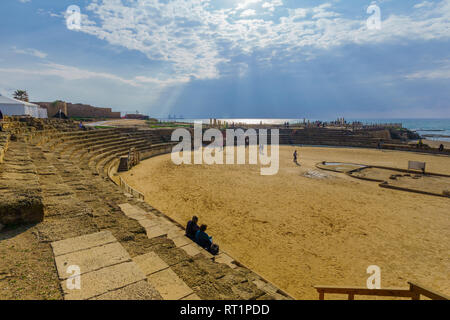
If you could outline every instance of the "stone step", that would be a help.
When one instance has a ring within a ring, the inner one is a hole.
[[[13,141],[9,143],[9,151],[5,154],[3,163],[0,166],[0,200],[0,224],[6,225],[10,224],[27,223],[34,223],[42,221],[44,217],[44,207],[42,197],[42,190],[40,185],[36,167],[29,155],[28,150],[28,145],[21,141]]]
[[[197,295],[194,294],[192,289],[187,286],[183,280],[179,278],[174,271],[170,269],[169,265],[162,260],[155,252],[149,252],[149,253],[132,258],[140,268],[146,275],[149,282],[160,293],[164,300],[175,300],[184,299],[192,295],[191,299],[195,298],[200,299]]]
[[[150,239],[170,239],[175,247],[182,250],[189,256],[198,262],[197,268],[201,265],[202,272],[211,273],[211,263],[220,266],[226,265],[227,271],[222,275],[233,279],[240,279],[238,275],[242,270],[232,257],[223,252],[216,256],[212,255],[184,235],[184,231],[181,227],[167,219],[160,213],[156,214],[145,210],[136,205],[128,203],[119,204],[119,206],[126,216],[136,220],[141,226],[145,228],[147,235]],[[194,269],[190,270],[188,265],[184,266],[183,262],[166,255],[160,256],[153,252],[132,258],[147,275],[149,280],[161,294],[164,299],[194,299],[201,297],[201,291],[194,295],[188,294],[189,283],[181,283],[182,279],[175,279],[179,272],[182,276],[185,272],[199,272]],[[253,275],[251,285],[261,292],[259,294],[253,289],[249,290],[248,285],[243,290],[239,281],[235,280],[236,282],[232,287],[237,295],[244,299],[256,298],[265,295],[269,298],[278,299],[289,299],[290,297],[268,282],[257,275]],[[200,262],[203,258],[206,264]]]
[[[120,300],[129,299],[161,299],[161,296],[150,283],[145,281],[146,276],[131,258],[128,253],[109,231],[95,233],[72,238],[51,243],[60,280],[65,300],[104,299],[116,299]]]
[[[179,300],[187,297],[194,293],[192,289],[182,280],[181,280],[173,270],[169,268],[152,274],[147,277],[147,281],[155,288],[156,288],[163,298],[165,300]]]
[[[113,238],[105,241],[59,251],[55,243],[55,277],[60,279],[65,299],[182,299],[193,300],[201,298],[206,299],[260,299],[269,296],[267,292],[258,288],[254,281],[260,278],[249,270],[231,262],[232,258],[224,255],[217,257],[217,261],[207,252],[185,237],[183,228],[149,205],[134,198],[126,198],[121,189],[96,173],[94,169],[107,165],[117,154],[117,150],[95,158],[90,167],[80,163],[79,158],[83,153],[67,151],[74,148],[65,148],[65,142],[59,142],[60,146],[54,151],[50,151],[45,147],[30,148],[31,160],[27,160],[27,154],[17,154],[17,159],[21,158],[35,164],[48,216],[44,222],[36,226],[37,239],[42,242],[54,242],[71,238],[78,238],[77,244],[83,244],[79,237],[97,233],[101,230],[112,233]],[[71,290],[67,287],[67,279],[73,280],[64,268],[76,262],[81,266],[81,277],[82,286],[86,281],[94,283],[84,293]],[[165,264],[143,271],[137,261],[148,259],[151,252]],[[151,149],[153,144],[149,143],[142,150]],[[106,280],[96,286],[95,282],[102,279]],[[114,276],[119,269],[122,274]],[[119,204],[128,204],[121,208]],[[161,293],[156,290],[157,285],[160,289]]]

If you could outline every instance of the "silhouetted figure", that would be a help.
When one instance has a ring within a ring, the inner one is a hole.
[[[296,163],[297,163],[297,150],[295,150],[293,154],[293,162]]]
[[[198,221],[198,217],[193,215],[192,220],[188,221],[186,228],[186,236],[190,238],[191,240],[195,241],[195,237],[198,230],[199,230],[199,226],[197,225]]]
[[[439,152],[443,152],[444,150],[444,145],[442,144],[440,144],[439,148]]]

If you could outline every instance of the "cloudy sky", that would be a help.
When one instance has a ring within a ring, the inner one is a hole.
[[[218,117],[314,118],[331,119],[340,116],[351,118],[450,118],[450,0],[423,1],[403,0],[386,0],[376,2],[381,14],[381,29],[368,28],[366,19],[376,20],[376,12],[367,10],[373,3],[368,0],[54,0],[0,0],[0,93],[10,96],[15,89],[27,89],[32,101],[53,101],[57,99],[73,102],[81,102],[125,112],[139,111],[158,117],[165,117],[169,114],[182,115],[187,118]],[[67,7],[77,5],[81,12],[81,29],[67,29]]]

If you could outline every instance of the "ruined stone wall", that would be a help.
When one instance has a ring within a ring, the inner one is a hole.
[[[127,119],[133,119],[144,120],[148,120],[149,118],[150,117],[145,115],[139,114],[126,114],[125,117]]]
[[[392,139],[391,138],[390,131],[387,129],[383,129],[385,130],[367,131],[371,137],[378,138],[388,140]]]
[[[47,109],[47,114],[49,118],[53,117],[57,114],[58,114],[60,110],[66,115],[67,115],[67,106],[66,102],[61,101],[57,101],[55,102],[35,102],[33,103],[37,104],[42,107]]]
[[[78,117],[101,118],[120,118],[120,112],[112,112],[112,108],[102,108],[94,107],[89,105],[81,104],[77,104],[67,103],[68,117]]]
[[[68,103],[61,101],[54,102],[34,102],[42,107],[47,109],[48,116],[49,118],[53,117],[58,114],[60,109],[67,117],[90,118],[110,118],[119,119],[121,116],[120,112],[112,112],[112,108],[100,108],[85,104],[76,104]]]

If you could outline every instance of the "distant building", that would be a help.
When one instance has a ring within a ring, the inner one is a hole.
[[[59,114],[62,113],[71,118],[100,118],[115,119],[119,119],[121,116],[120,112],[113,112],[111,108],[100,108],[85,104],[76,104],[68,103],[61,101],[57,101],[53,102],[35,102],[42,107],[46,108],[48,112],[49,117],[58,117]]]
[[[149,116],[144,115],[140,114],[126,114],[125,117],[127,119],[132,119],[145,120],[149,120]]]
[[[3,115],[16,116],[21,116],[26,115],[31,116],[37,118],[47,118],[47,110],[35,104],[7,97],[0,95],[0,109]]]
[[[39,105],[47,110],[48,117],[53,117],[60,118],[58,117],[65,118],[66,118],[68,114],[67,107],[67,103],[62,101],[56,101],[54,102],[35,102],[37,103],[34,103]]]

